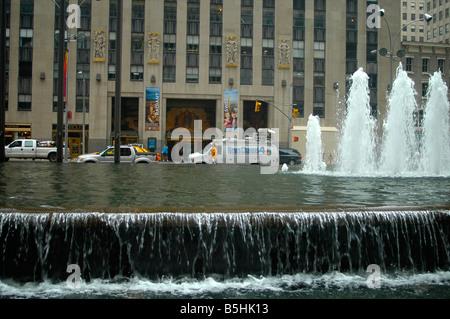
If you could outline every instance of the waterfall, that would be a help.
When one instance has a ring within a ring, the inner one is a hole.
[[[80,265],[82,278],[87,281],[92,279],[139,276],[156,280],[165,276],[201,278],[208,276],[217,276],[223,279],[249,276],[266,276],[301,273],[354,272],[364,271],[369,264],[378,264],[383,271],[408,270],[427,271],[448,270],[450,265],[449,225],[450,217],[449,211],[360,211],[338,212],[258,213],[139,213],[135,214],[117,213],[28,213],[12,211],[0,214],[0,278],[11,278],[22,282],[47,280],[62,281],[67,278],[66,268],[70,264]]]

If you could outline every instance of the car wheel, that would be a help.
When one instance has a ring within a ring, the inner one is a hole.
[[[48,156],[48,160],[53,163],[56,162],[57,154],[54,152],[50,153]]]
[[[288,165],[293,166],[291,165],[295,165],[295,161],[291,159],[288,164]]]

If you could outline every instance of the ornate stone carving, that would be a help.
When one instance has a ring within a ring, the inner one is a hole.
[[[226,36],[226,65],[229,66],[237,66],[238,64],[238,45],[237,40],[238,42],[237,36]]]
[[[148,57],[148,63],[159,63],[160,57],[159,53],[160,51],[160,33],[154,32],[149,32],[148,34],[147,47],[148,53],[147,51]]]
[[[94,33],[94,53],[93,60],[96,61],[105,61],[106,55],[106,35],[105,37],[106,32],[103,30],[95,30]]]
[[[278,52],[279,68],[290,68],[291,53],[290,40],[288,39],[280,38],[279,41]]]

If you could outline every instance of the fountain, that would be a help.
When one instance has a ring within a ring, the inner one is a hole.
[[[450,108],[448,98],[448,86],[443,82],[440,70],[430,78],[423,122],[423,139],[421,165],[422,173],[431,175],[450,174],[450,133],[449,116]]]
[[[430,78],[430,82],[423,124],[423,138],[420,142],[420,131],[417,131],[413,113],[417,112],[416,93],[414,89],[414,83],[403,69],[400,62],[388,103],[388,111],[383,124],[383,135],[381,139],[377,138],[376,120],[372,118],[370,114],[368,76],[361,68],[353,74],[351,86],[347,103],[347,111],[344,117],[338,150],[338,159],[337,168],[335,173],[353,176],[431,176],[442,175],[447,176],[450,172],[449,102],[447,98],[448,88],[442,79],[441,73],[437,72]],[[379,158],[376,155],[376,149],[380,150]],[[377,147],[377,140],[382,141]]]
[[[376,123],[375,119],[371,115],[369,89],[368,83],[369,77],[361,68],[352,75],[352,84],[347,102],[347,111],[344,120],[340,140],[338,147],[338,159],[337,172],[346,174],[357,175],[361,175],[372,174],[375,169],[375,136],[374,131]]]
[[[397,70],[397,74],[388,103],[387,115],[383,127],[383,141],[379,166],[379,171],[384,174],[389,175],[399,175],[411,172],[417,167],[418,157],[418,149],[416,143],[414,119],[413,117],[417,107],[415,96],[414,83],[403,69],[401,62]]]
[[[306,142],[306,151],[305,164],[302,171],[306,173],[315,173],[324,172],[326,169],[326,165],[323,159],[323,150],[322,145],[321,130],[320,126],[319,117],[317,116],[310,115],[308,121],[307,127]]]

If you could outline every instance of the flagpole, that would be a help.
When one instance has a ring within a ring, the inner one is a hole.
[[[56,138],[57,148],[57,162],[59,163],[63,161],[63,142],[62,138],[63,130],[64,94],[64,59],[65,31],[65,0],[60,0],[59,29],[59,52],[58,61],[58,97],[57,120],[57,134]]]
[[[70,37],[70,33],[69,31],[67,38],[67,46],[65,60],[65,93],[65,124],[65,129],[64,156],[64,162],[67,163],[68,159],[67,151],[68,145],[68,93],[68,75],[67,77],[68,72],[69,52]]]

